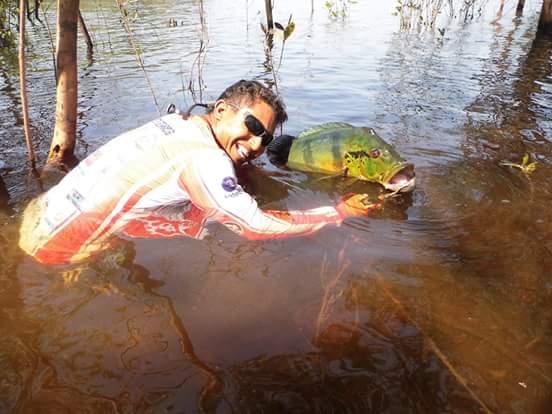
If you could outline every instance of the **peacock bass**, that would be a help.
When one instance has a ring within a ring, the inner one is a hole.
[[[334,174],[338,174],[348,177],[353,177],[382,184],[387,190],[395,192],[404,192],[411,191],[415,185],[414,166],[406,161],[387,143],[370,128],[362,127],[355,127],[346,123],[327,123],[309,129],[303,132],[296,138],[289,135],[283,135],[274,140],[267,148],[268,155],[272,162],[279,164],[286,164],[289,168],[301,171]]]

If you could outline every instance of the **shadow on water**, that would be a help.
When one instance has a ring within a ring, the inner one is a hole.
[[[277,167],[269,164],[266,157],[252,165],[245,166],[238,171],[239,178],[245,190],[254,195],[258,203],[269,208],[294,208],[303,209],[307,207],[315,208],[323,204],[332,204],[341,197],[351,193],[366,194],[375,202],[379,202],[387,192],[381,185],[355,178],[347,178],[338,174],[334,176],[325,174],[307,173],[294,171],[283,166]],[[386,199],[381,210],[371,214],[370,217],[393,219],[407,219],[407,209],[412,206],[413,200],[411,192],[391,197]],[[299,198],[300,202],[294,202],[294,198]]]
[[[505,34],[496,26],[496,42],[489,59],[480,76],[481,92],[475,101],[466,108],[468,117],[465,128],[464,158],[435,168],[424,177],[421,185],[426,205],[421,209],[417,218],[427,240],[418,247],[423,251],[432,250],[437,255],[424,266],[413,265],[411,271],[424,281],[431,308],[431,335],[462,370],[467,379],[493,411],[544,413],[552,397],[552,340],[549,334],[552,323],[550,272],[552,265],[552,234],[550,206],[552,198],[550,143],[550,126],[542,121],[550,111],[549,104],[538,95],[550,95],[543,87],[549,83],[551,41],[538,38],[531,42],[533,31],[519,35],[519,22],[515,21],[512,29]],[[530,175],[499,165],[502,159],[519,161],[525,153],[540,161],[536,171]],[[518,65],[515,61],[527,44],[530,48],[525,60]],[[406,304],[412,300],[412,295],[397,288]]]
[[[493,53],[488,62],[480,79],[481,92],[477,99],[467,107],[468,121],[465,126],[466,142],[463,149],[466,156],[521,160],[525,153],[529,153],[538,159],[548,163],[552,163],[552,146],[550,140],[552,125],[549,120],[552,116],[552,107],[550,103],[550,86],[552,82],[550,75],[552,67],[552,40],[537,33],[531,28],[520,34],[521,18],[514,18],[512,28],[505,33],[500,23],[495,23],[495,36],[491,49]]]
[[[551,44],[549,39],[535,38],[535,31],[517,18],[506,30],[495,21],[490,57],[485,60],[480,71],[470,81],[470,89],[479,91],[474,100],[464,107],[467,116],[441,105],[442,88],[454,102],[462,102],[469,94],[460,93],[452,99],[450,95],[460,92],[453,87],[456,80],[446,78],[447,85],[442,85],[439,71],[449,62],[442,58],[447,49],[435,50],[433,64],[422,67],[426,82],[412,82],[403,61],[413,57],[413,53],[405,50],[404,39],[397,40],[399,47],[390,49],[383,78],[395,93],[381,98],[390,108],[381,120],[401,121],[398,130],[423,144],[418,150],[441,164],[420,170],[414,207],[404,228],[414,233],[415,260],[409,264],[390,265],[384,275],[385,283],[423,332],[425,343],[434,342],[453,366],[457,368],[473,393],[493,412],[520,412],[545,413],[552,398],[551,309],[552,290],[550,282],[552,235],[550,204],[552,200],[550,141],[550,62]],[[421,119],[445,134],[435,154],[431,148],[437,141],[424,142],[422,130],[408,129]],[[500,165],[501,160],[520,162],[526,152],[540,163],[531,176]],[[456,143],[448,153],[449,137],[459,142],[462,153],[457,153]],[[453,131],[457,127],[465,133],[462,141]],[[476,402],[470,392],[467,399]],[[473,80],[479,83],[476,89]]]
[[[0,210],[4,210],[8,205],[9,199],[10,197],[8,191],[4,182],[1,176],[0,177]]]
[[[492,160],[467,160],[440,167],[423,186],[430,205],[419,217],[423,232],[427,233],[427,240],[418,247],[423,251],[434,251],[435,257],[424,264],[413,264],[410,271],[424,281],[425,292],[431,305],[431,336],[462,369],[467,379],[495,412],[515,412],[521,406],[525,412],[543,412],[543,402],[550,398],[552,379],[550,325],[552,313],[548,304],[552,298],[549,276],[552,263],[550,252],[552,237],[549,207],[552,187],[549,183],[532,194],[532,185],[550,174],[551,170],[548,166],[542,167],[539,174],[529,178],[520,173],[499,166]],[[413,299],[400,290],[399,285],[399,291],[407,303]]]

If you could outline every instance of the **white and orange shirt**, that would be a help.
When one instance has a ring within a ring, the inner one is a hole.
[[[20,246],[39,261],[45,263],[72,263],[83,259],[95,252],[107,248],[111,235],[124,235],[132,237],[166,237],[185,236],[201,238],[206,234],[206,224],[217,221],[237,233],[251,239],[261,239],[310,234],[329,223],[339,223],[342,219],[334,207],[328,206],[302,211],[262,211],[256,202],[238,183],[232,161],[218,145],[207,123],[200,116],[184,120],[178,113],[165,116],[115,138],[101,147],[85,159],[54,187],[40,197],[31,211],[26,211],[21,229]]]

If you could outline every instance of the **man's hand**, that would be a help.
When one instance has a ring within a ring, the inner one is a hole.
[[[341,198],[336,207],[336,209],[343,219],[348,218],[346,217],[363,216],[368,215],[371,211],[379,209],[382,207],[382,204],[378,202],[372,202],[367,194],[356,194],[352,193],[346,195]]]

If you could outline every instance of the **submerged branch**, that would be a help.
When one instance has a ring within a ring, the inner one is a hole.
[[[19,61],[20,83],[21,102],[23,115],[25,139],[28,151],[28,157],[33,171],[36,171],[36,163],[31,134],[28,110],[28,105],[26,85],[25,54],[25,24],[26,2],[25,0],[20,0],[20,27],[19,50]]]
[[[272,8],[273,8],[271,0],[265,0],[265,6],[267,21],[267,29],[270,30],[274,27],[273,22]]]
[[[334,291],[338,283],[350,265],[350,261],[345,258],[345,253],[348,243],[345,243],[339,254],[339,267],[337,273],[333,279],[326,283],[325,284],[324,277],[327,272],[328,264],[327,256],[325,255],[322,263],[320,275],[322,286],[324,290],[324,293],[320,310],[317,319],[315,338],[315,342],[318,341],[321,330],[321,326],[329,319],[331,307],[334,304],[339,295],[334,293]]]
[[[81,29],[82,32],[85,38],[87,45],[87,52],[90,56],[93,52],[93,43],[90,35],[82,15],[80,8],[79,7],[78,16],[79,22]]]
[[[205,14],[203,4],[203,0],[199,0],[199,11],[201,32],[200,33],[200,45],[190,69],[190,78],[188,84],[188,89],[192,97],[193,103],[203,102],[203,91],[205,88],[205,83],[203,79],[203,68],[205,63],[207,47],[209,39],[206,27]],[[196,89],[194,79],[195,79],[194,68],[197,68],[197,90],[199,94],[199,97],[196,96]]]
[[[42,1],[40,4],[40,8],[42,12],[45,24],[47,29],[50,46],[51,53],[56,84],[57,85],[58,76],[57,73],[57,69],[55,52],[55,48],[53,40],[53,37],[46,13],[44,9]]]
[[[123,0],[116,0],[118,6],[121,13],[123,26],[128,35],[129,41],[131,45],[134,50],[136,59],[138,64],[143,72],[147,83],[153,98],[158,114],[161,115],[160,109],[155,93],[153,86],[146,71],[143,59],[137,45],[131,30],[128,18],[128,14],[122,1]]]
[[[467,379],[462,376],[462,375],[454,366],[433,340],[423,332],[421,328],[413,319],[405,309],[401,302],[397,299],[385,285],[381,276],[377,278],[377,280],[379,285],[384,294],[388,297],[398,310],[409,323],[414,326],[422,333],[430,348],[433,352],[451,373],[454,377],[466,390],[470,395],[480,406],[483,411],[487,414],[491,414],[493,413],[475,392],[469,385]]]

